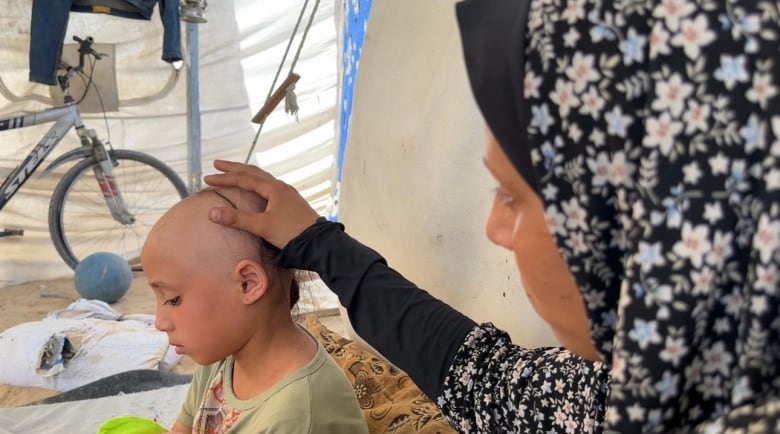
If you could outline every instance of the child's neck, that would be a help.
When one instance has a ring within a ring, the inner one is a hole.
[[[269,389],[291,373],[309,363],[317,352],[317,345],[315,341],[289,318],[283,319],[275,324],[268,324],[267,330],[274,330],[270,334],[248,342],[240,351],[233,355],[234,360],[232,385],[235,396],[240,399],[245,400],[259,395]]]

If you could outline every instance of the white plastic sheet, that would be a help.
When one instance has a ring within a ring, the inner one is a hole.
[[[155,329],[152,315],[136,316],[132,319],[127,319],[100,300],[78,300],[62,311],[53,312],[41,321],[24,323],[0,332],[0,384],[53,389],[64,392],[114,374],[139,369],[160,369],[167,372],[182,359],[169,345],[166,334]]]
[[[180,385],[142,392],[81,401],[14,408],[0,409],[0,434],[17,434],[21,433],[52,434],[70,433],[75,434],[94,434],[103,422],[116,416],[131,415],[155,419],[163,426],[172,428],[190,385]]]

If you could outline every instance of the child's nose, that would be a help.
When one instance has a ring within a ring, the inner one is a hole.
[[[173,325],[171,320],[165,316],[157,312],[155,316],[155,320],[154,324],[157,330],[165,332],[169,332],[173,330]]]

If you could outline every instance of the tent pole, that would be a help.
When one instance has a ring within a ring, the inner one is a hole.
[[[199,50],[198,31],[198,24],[189,22],[186,24],[187,30],[187,43],[189,50],[190,59],[187,71],[187,97],[188,133],[187,137],[188,145],[188,163],[189,189],[191,193],[201,189],[202,168],[201,165],[201,127],[200,110],[199,81],[199,71],[198,54]]]

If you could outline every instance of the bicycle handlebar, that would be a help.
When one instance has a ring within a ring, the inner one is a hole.
[[[78,69],[83,71],[84,61],[84,57],[87,55],[92,55],[98,60],[102,59],[103,57],[107,57],[107,54],[99,53],[91,47],[94,42],[93,37],[89,36],[85,39],[81,39],[80,37],[74,35],[73,40],[79,43],[79,65]]]
[[[66,70],[65,74],[58,77],[59,85],[65,95],[65,101],[68,102],[72,101],[69,92],[69,88],[70,80],[77,74],[84,70],[85,56],[89,55],[94,56],[97,61],[109,55],[98,52],[91,47],[95,40],[90,36],[89,36],[84,39],[74,35],[73,40],[78,42],[79,46],[78,50],[79,54],[79,64],[75,67],[68,65],[65,61],[60,61],[60,67]]]

